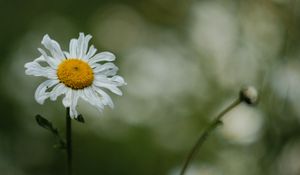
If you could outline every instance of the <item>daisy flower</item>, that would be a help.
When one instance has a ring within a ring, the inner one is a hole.
[[[69,46],[69,52],[63,52],[58,43],[47,35],[44,36],[41,43],[50,52],[49,56],[44,49],[38,48],[38,50],[42,55],[33,61],[25,64],[25,73],[28,75],[40,76],[48,79],[40,84],[37,88],[34,95],[35,99],[39,104],[43,104],[46,99],[50,98],[50,100],[55,101],[59,95],[64,95],[62,102],[67,109],[68,107],[71,118],[76,118],[79,114],[76,108],[79,99],[82,99],[94,106],[100,111],[107,105],[113,108],[113,103],[111,97],[102,89],[106,89],[116,94],[121,96],[122,92],[118,87],[127,84],[121,76],[116,75],[118,68],[111,61],[115,61],[115,54],[108,52],[101,52],[96,54],[97,51],[92,44],[89,48],[88,44],[92,36],[80,33],[78,39],[71,39]]]

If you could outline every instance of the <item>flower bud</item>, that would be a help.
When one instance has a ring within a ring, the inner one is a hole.
[[[258,93],[255,87],[251,86],[247,86],[243,88],[242,88],[240,92],[240,100],[246,102],[248,104],[252,105],[257,104],[258,100]]]

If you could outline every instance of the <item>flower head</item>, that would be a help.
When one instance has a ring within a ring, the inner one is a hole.
[[[41,42],[50,53],[50,56],[41,48],[38,49],[41,54],[42,55],[33,61],[25,64],[26,71],[24,72],[28,75],[41,76],[48,79],[38,86],[35,93],[35,98],[38,103],[43,104],[46,99],[49,98],[54,101],[59,95],[64,95],[63,101],[63,105],[70,108],[70,117],[75,118],[79,115],[76,109],[77,103],[80,98],[94,106],[100,111],[107,105],[113,108],[113,103],[110,97],[103,89],[107,89],[118,95],[122,95],[121,91],[118,87],[127,84],[121,76],[116,75],[118,68],[111,61],[115,61],[115,54],[108,52],[101,52],[96,54],[97,49],[92,45],[88,47],[89,40],[93,37],[90,35],[85,35],[81,32],[78,39],[71,39],[69,46],[69,52],[63,52],[58,43],[47,35],[44,36],[42,42]]]
[[[240,92],[240,100],[246,102],[248,104],[253,105],[258,103],[258,93],[255,87],[251,86],[246,86],[242,88]]]

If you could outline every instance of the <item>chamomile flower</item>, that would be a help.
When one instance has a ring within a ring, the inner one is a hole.
[[[50,53],[50,56],[41,48],[38,49],[41,54],[42,55],[33,61],[25,64],[25,73],[28,75],[41,76],[47,78],[47,80],[40,84],[37,88],[34,97],[38,103],[43,104],[46,99],[50,98],[50,100],[55,101],[59,95],[64,95],[62,102],[65,107],[70,109],[70,116],[75,119],[79,114],[76,108],[78,101],[80,98],[94,106],[100,111],[107,105],[113,108],[113,103],[111,97],[102,89],[106,89],[116,94],[121,96],[123,92],[117,87],[122,86],[127,84],[122,77],[117,75],[118,67],[110,62],[115,60],[115,54],[108,52],[101,52],[96,54],[97,51],[92,44],[89,48],[88,44],[92,36],[80,33],[78,39],[71,39],[69,46],[69,52],[63,52],[58,43],[47,35],[44,36],[41,42]]]

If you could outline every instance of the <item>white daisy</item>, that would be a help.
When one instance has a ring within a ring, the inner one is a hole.
[[[108,52],[101,52],[96,54],[97,48],[96,50],[92,44],[88,49],[89,40],[93,37],[90,35],[85,35],[81,32],[78,39],[71,39],[69,46],[69,52],[63,52],[57,42],[53,40],[46,34],[43,38],[42,43],[51,54],[51,57],[41,48],[38,49],[41,54],[41,56],[33,61],[25,64],[26,71],[24,72],[28,75],[41,76],[49,79],[39,85],[35,93],[35,98],[38,103],[43,104],[46,99],[49,98],[54,101],[59,96],[64,94],[65,95],[62,101],[64,106],[70,108],[70,117],[75,118],[79,115],[76,109],[77,103],[80,98],[86,101],[97,108],[101,112],[106,104],[112,108],[113,108],[113,103],[110,97],[106,92],[102,90],[103,88],[107,89],[116,94],[121,96],[122,92],[118,87],[126,84],[124,80],[121,76],[116,75],[118,68],[111,61],[115,61],[115,54]]]

